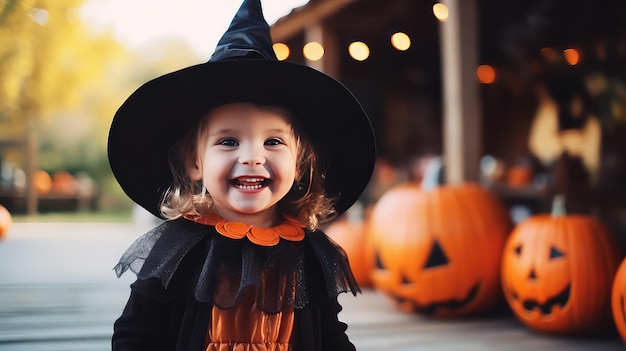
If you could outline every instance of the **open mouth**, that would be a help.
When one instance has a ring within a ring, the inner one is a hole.
[[[231,180],[231,184],[236,188],[242,190],[256,190],[265,187],[270,183],[270,179],[262,177],[239,177]]]
[[[420,313],[428,315],[433,315],[441,308],[445,308],[454,310],[459,309],[464,307],[474,300],[480,288],[480,284],[476,283],[469,291],[464,299],[460,300],[454,299],[436,302],[422,306],[423,305],[416,305],[414,309]]]
[[[570,294],[570,285],[568,284],[560,293],[550,298],[544,303],[540,303],[533,299],[529,299],[521,301],[517,293],[513,292],[513,298],[521,302],[525,310],[529,311],[538,310],[544,315],[548,315],[552,313],[553,306],[559,306],[562,308],[566,305],[569,300]]]

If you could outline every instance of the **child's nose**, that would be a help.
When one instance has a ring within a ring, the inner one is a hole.
[[[248,145],[248,146],[241,148],[241,152],[239,160],[240,163],[248,165],[257,165],[265,163],[265,158],[263,152],[265,148],[257,146],[252,145]]]

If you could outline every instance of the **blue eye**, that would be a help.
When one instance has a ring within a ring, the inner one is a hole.
[[[271,138],[265,141],[265,145],[275,146],[277,145],[281,145],[285,143],[281,140],[277,138]]]
[[[231,138],[227,138],[219,140],[217,144],[219,145],[228,146],[237,146],[238,144],[238,143],[235,139]]]

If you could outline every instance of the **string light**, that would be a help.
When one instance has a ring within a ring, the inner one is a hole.
[[[481,65],[476,69],[476,74],[478,81],[484,84],[490,84],[494,82],[496,77],[496,73],[493,67],[489,65]]]
[[[368,46],[364,43],[360,41],[355,41],[350,44],[348,48],[349,55],[354,59],[358,61],[362,61],[366,60],[369,56],[370,54],[370,50]]]
[[[564,57],[566,61],[569,65],[573,66],[579,63],[580,57],[579,53],[576,49],[568,48],[570,49],[565,49],[563,52]]]
[[[396,32],[398,33],[394,33],[391,37],[391,41],[392,45],[396,50],[400,51],[404,51],[408,50],[411,45],[411,40],[409,36],[405,33],[401,32]]]
[[[540,50],[540,54],[543,59],[548,62],[555,62],[558,60],[558,56],[557,52],[553,49],[548,47],[545,47]]]
[[[272,47],[279,61],[283,61],[287,59],[288,58],[290,54],[290,50],[288,46],[286,44],[282,43],[274,43]]]
[[[433,12],[433,13],[437,19],[441,22],[446,22],[448,18],[449,14],[449,10],[448,9],[444,4],[440,3],[435,3],[432,8]]]
[[[303,51],[305,58],[311,61],[317,61],[321,59],[323,57],[324,53],[324,49],[322,45],[320,43],[316,42],[309,42],[304,46]]]

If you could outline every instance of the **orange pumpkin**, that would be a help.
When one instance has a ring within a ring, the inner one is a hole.
[[[4,238],[7,235],[10,228],[12,224],[12,217],[9,211],[2,205],[0,205],[0,239]]]
[[[502,301],[499,270],[503,246],[512,224],[505,207],[488,191],[476,184],[469,183],[453,186],[438,186],[428,190],[415,183],[396,186],[385,193],[374,206],[368,227],[375,253],[376,265],[372,277],[374,287],[392,296],[402,310],[440,317],[458,317],[482,312]]]
[[[361,221],[352,221],[346,217],[342,217],[332,222],[328,227],[324,229],[325,233],[345,250],[349,260],[352,271],[357,281],[361,287],[371,286],[371,276],[374,266],[373,254],[370,241],[365,228],[365,224]]]
[[[516,165],[512,167],[507,171],[506,181],[508,185],[512,187],[523,187],[529,185],[532,181],[533,175],[533,171],[529,166],[523,165]]]
[[[46,171],[38,170],[33,173],[33,178],[32,182],[36,193],[40,195],[45,195],[49,193],[52,187],[52,179],[50,175]]]
[[[601,222],[587,215],[569,215],[564,212],[562,197],[556,197],[552,215],[542,214],[532,216],[518,224],[507,241],[503,255],[502,270],[502,283],[506,299],[517,318],[527,326],[541,332],[565,334],[569,333],[590,332],[610,324],[610,297],[613,278],[621,258],[618,244],[613,236]]]
[[[613,282],[611,303],[612,307],[612,313],[615,325],[624,343],[626,343],[626,258],[619,266]]]
[[[77,184],[76,180],[69,172],[63,171],[58,171],[53,174],[52,179],[52,187],[51,192],[55,194],[60,195],[71,196],[76,194],[77,190]]]

